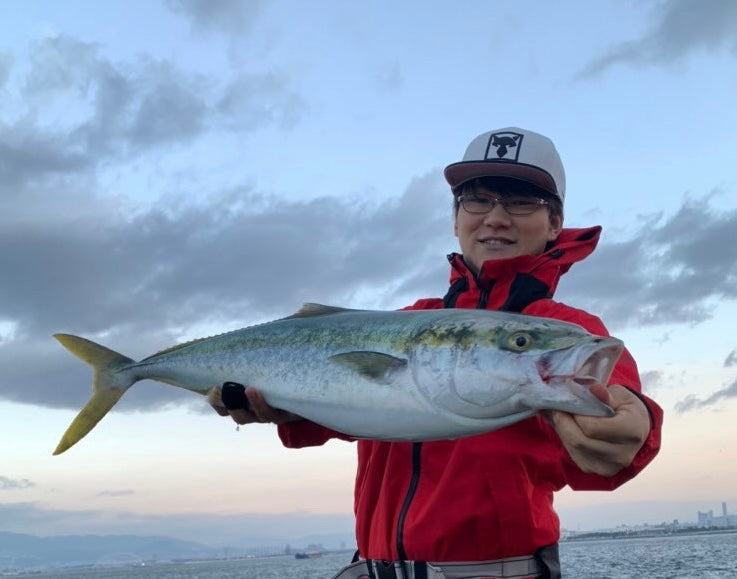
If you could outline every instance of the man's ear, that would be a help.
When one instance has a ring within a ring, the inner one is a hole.
[[[558,215],[552,215],[549,220],[550,224],[548,239],[548,241],[552,241],[556,239],[560,233],[562,229],[563,224],[563,220],[562,216]]]

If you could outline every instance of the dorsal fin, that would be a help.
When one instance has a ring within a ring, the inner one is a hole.
[[[310,317],[334,314],[343,312],[362,311],[362,310],[351,309],[314,303],[304,303],[298,311],[283,319],[289,319]]]

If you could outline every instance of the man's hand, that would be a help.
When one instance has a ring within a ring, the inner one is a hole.
[[[648,411],[644,403],[628,389],[620,385],[613,385],[607,388],[602,386],[595,386],[591,390],[597,397],[614,409],[615,415],[611,417],[595,417],[571,414],[560,411],[552,411],[546,414],[546,418],[555,430],[572,459],[583,472],[607,476],[612,476],[630,464],[650,433],[650,419]]]
[[[248,407],[228,409],[223,402],[222,386],[215,386],[207,394],[208,402],[220,416],[230,416],[239,426],[255,422],[281,424],[302,419],[301,417],[285,411],[271,407],[266,402],[263,396],[257,389],[250,387],[245,387],[245,397]]]

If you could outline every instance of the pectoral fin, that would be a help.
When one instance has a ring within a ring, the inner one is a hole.
[[[370,351],[354,351],[334,355],[330,357],[331,360],[355,371],[364,377],[376,381],[385,381],[390,373],[403,368],[408,364],[407,360],[383,353]]]

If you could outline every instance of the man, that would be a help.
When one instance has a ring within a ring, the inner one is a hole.
[[[607,386],[594,386],[591,391],[615,410],[615,416],[604,418],[576,416],[556,411],[533,417],[491,433],[448,441],[401,443],[358,440],[358,466],[355,491],[356,536],[361,559],[338,575],[342,578],[560,577],[558,558],[559,521],[553,509],[553,493],[567,485],[578,490],[612,490],[633,477],[651,461],[659,450],[662,410],[642,393],[636,363],[625,349]],[[454,195],[455,231],[462,253],[450,255],[450,286],[444,298],[421,299],[407,309],[478,308],[510,311],[574,322],[596,335],[609,335],[599,318],[551,299],[561,275],[595,249],[601,228],[563,229],[565,173],[557,151],[550,139],[528,130],[511,127],[485,133],[470,142],[462,161],[447,166],[444,173]],[[210,402],[221,415],[230,414],[237,423],[275,422],[284,445],[295,448],[322,444],[332,438],[350,438],[268,406],[258,391],[247,388],[248,409],[227,410],[214,389]]]

